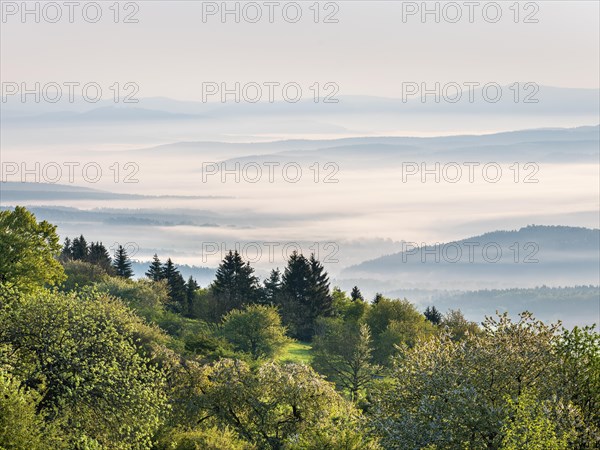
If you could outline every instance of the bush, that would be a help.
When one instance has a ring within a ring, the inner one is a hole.
[[[4,371],[0,369],[0,448],[8,450],[20,450],[24,449],[35,450],[51,450],[63,448],[53,428],[45,423],[43,416],[37,413],[40,397],[37,392],[25,389],[20,381]]]
[[[110,449],[141,449],[150,447],[152,434],[160,423],[167,402],[163,391],[164,379],[162,373],[155,368],[143,354],[142,350],[134,344],[135,334],[139,329],[139,319],[119,301],[98,293],[70,294],[46,291],[39,291],[13,302],[0,310],[0,367],[9,364],[12,374],[21,378],[24,384],[43,393],[37,408],[48,414],[48,418],[64,425],[71,438],[76,441],[84,437]]]
[[[223,335],[237,350],[250,354],[253,359],[266,358],[272,358],[281,352],[289,340],[285,335],[285,329],[281,324],[281,319],[276,308],[270,306],[252,305],[242,310],[233,310],[224,317],[221,330]]]

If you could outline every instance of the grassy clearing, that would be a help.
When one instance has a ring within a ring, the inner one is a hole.
[[[312,358],[311,349],[312,349],[310,344],[304,342],[294,341],[288,344],[278,359],[279,362],[288,362],[297,363],[310,364]]]

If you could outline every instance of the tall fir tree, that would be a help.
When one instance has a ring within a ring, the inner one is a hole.
[[[64,262],[73,259],[72,242],[67,236],[64,241],[63,247],[61,251],[60,258],[60,260]]]
[[[216,276],[211,288],[218,305],[217,311],[222,315],[233,309],[238,309],[247,304],[255,303],[259,294],[258,279],[254,274],[254,270],[249,263],[245,263],[238,252],[229,251],[217,269]]]
[[[301,340],[310,340],[315,333],[316,319],[321,316],[331,316],[333,312],[333,300],[329,290],[329,283],[328,276],[320,262],[312,255],[309,260],[295,251],[290,257],[282,278],[283,308],[283,317],[291,332],[295,337]]]
[[[190,276],[185,286],[186,296],[186,309],[185,314],[190,317],[193,310],[194,301],[196,297],[196,292],[199,288],[199,286],[195,279],[190,275]]]
[[[150,280],[155,281],[160,281],[163,277],[163,268],[159,258],[155,252],[152,262],[151,261],[148,271],[144,273]]]
[[[177,268],[171,259],[169,257],[162,269],[162,279],[166,280],[170,298],[171,300],[170,309],[179,313],[184,313],[186,308],[187,299],[185,285],[185,281]]]
[[[274,306],[280,304],[281,300],[280,298],[281,288],[281,273],[278,268],[272,270],[268,279],[264,279],[261,299],[261,303],[268,305]]]
[[[309,260],[311,277],[310,279],[313,295],[311,309],[314,312],[315,316],[330,316],[333,314],[333,300],[330,292],[329,277],[322,264],[316,259],[314,254],[312,254]]]
[[[356,300],[364,301],[364,298],[360,290],[357,286],[354,286],[351,292],[350,296],[352,301],[358,301]]]
[[[80,237],[73,238],[72,247],[72,256],[74,260],[86,260],[88,255],[89,250],[87,244],[87,242],[82,234]]]
[[[425,318],[430,322],[435,325],[439,325],[441,323],[443,316],[435,306],[430,307],[428,306],[425,311],[424,314]]]
[[[133,276],[132,264],[128,256],[126,251],[123,246],[119,245],[114,258],[113,265],[115,272],[117,276],[129,279]]]
[[[112,274],[114,270],[112,265],[112,261],[110,255],[108,251],[102,242],[91,242],[89,247],[89,251],[86,260],[91,263],[104,269],[107,273]]]

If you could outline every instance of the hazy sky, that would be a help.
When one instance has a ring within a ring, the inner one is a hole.
[[[20,12],[9,14],[22,3],[2,1],[4,17],[1,26],[1,81],[34,82],[96,81],[109,96],[108,86],[116,82],[135,82],[140,86],[138,97],[164,96],[179,99],[202,99],[202,82],[298,82],[306,95],[312,83],[335,82],[339,87],[339,95],[369,95],[401,97],[401,82],[497,82],[501,85],[523,80],[553,86],[598,88],[600,44],[599,27],[600,3],[596,1],[545,1],[520,3],[518,23],[514,23],[516,9],[509,9],[514,2],[498,2],[503,16],[495,23],[491,23],[496,13],[494,2],[478,2],[473,8],[473,23],[469,23],[469,6],[462,2],[427,2],[431,10],[439,3],[440,24],[431,13],[423,24],[419,12],[402,17],[415,6],[420,8],[421,2],[376,2],[354,1],[322,2],[319,6],[319,23],[314,23],[314,2],[299,2],[302,18],[296,23],[287,22],[282,13],[284,6],[291,21],[297,8],[289,2],[274,2],[273,23],[269,23],[269,6],[266,2],[240,3],[240,24],[231,13],[223,24],[219,14],[202,16],[214,7],[220,8],[222,2],[176,1],[137,1],[128,6],[121,2],[119,23],[114,23],[114,10],[109,9],[113,2],[101,2],[102,17],[95,23],[87,23],[82,16],[83,6],[91,2],[79,2],[70,24],[68,7],[58,1],[62,15],[57,23],[47,23],[56,16],[56,8],[40,5],[40,24],[31,13],[22,24]],[[249,23],[244,17],[252,19],[260,8],[262,16],[257,23]],[[130,12],[139,23],[121,23]],[[328,14],[339,23],[322,23]],[[87,7],[88,18],[94,19],[94,7]],[[462,16],[455,24],[447,22],[454,19],[459,9]],[[528,17],[538,23],[523,23]],[[35,8],[35,2],[28,2],[29,8]],[[237,2],[228,2],[232,10]]]

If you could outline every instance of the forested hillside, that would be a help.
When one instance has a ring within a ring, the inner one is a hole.
[[[368,450],[385,449],[520,449],[594,449],[600,447],[600,337],[594,328],[569,328],[538,321],[525,310],[490,316],[481,324],[471,322],[445,302],[442,312],[433,305],[422,311],[405,298],[364,297],[358,285],[347,292],[331,285],[325,266],[313,255],[291,254],[283,270],[274,269],[263,281],[237,251],[226,254],[210,284],[201,287],[193,277],[183,278],[176,261],[156,254],[143,279],[133,279],[132,260],[122,246],[113,254],[84,230],[60,243],[54,224],[39,220],[23,206],[0,212],[0,449],[96,450],[131,449],[177,450],[294,449]]]

